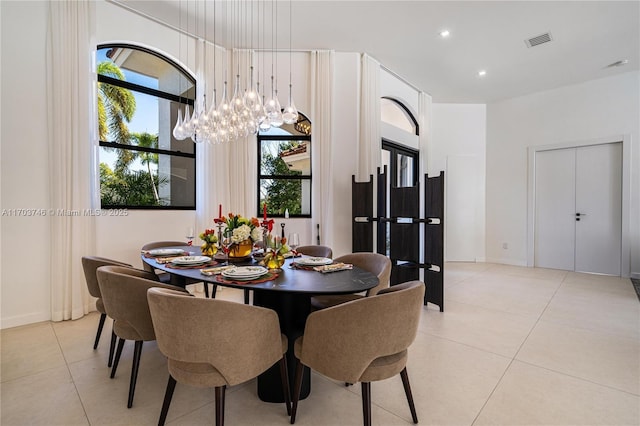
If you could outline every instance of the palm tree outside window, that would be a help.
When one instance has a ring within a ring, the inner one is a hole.
[[[195,183],[196,167],[194,143],[190,139],[178,141],[172,135],[178,108],[184,110],[186,105],[193,105],[195,94],[195,79],[175,62],[153,50],[129,44],[103,44],[97,50],[98,96],[98,126],[100,142],[100,191],[102,208],[159,209],[195,209]]]

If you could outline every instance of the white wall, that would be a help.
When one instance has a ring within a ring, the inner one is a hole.
[[[429,174],[435,176],[443,169],[445,173],[445,261],[484,261],[485,255],[485,176],[486,132],[486,106],[475,104],[441,104],[433,103],[432,108],[432,119],[433,141],[429,148],[428,156]]]
[[[630,199],[629,216],[630,229],[628,235],[622,235],[629,240],[631,273],[640,273],[640,101],[640,74],[636,71],[494,103],[487,105],[487,246],[487,261],[526,265],[527,253],[527,147],[583,141],[627,134],[631,136],[632,146],[629,162],[631,169],[629,195]],[[509,248],[505,250],[501,246],[506,242]]]
[[[2,198],[0,202],[2,209],[47,209],[49,204],[46,114],[45,57],[45,37],[47,25],[47,6],[45,2],[4,2],[0,3],[1,13],[1,92],[2,114],[0,145]],[[0,284],[1,298],[2,328],[6,327],[50,319],[50,296],[48,251],[50,230],[48,216],[12,216],[10,210],[1,216],[2,251]]]

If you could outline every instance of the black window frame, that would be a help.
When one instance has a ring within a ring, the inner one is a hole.
[[[419,151],[398,144],[382,137],[382,150],[390,151],[390,162],[389,166],[390,170],[388,171],[390,178],[390,183],[391,187],[398,187],[397,177],[398,173],[397,168],[397,155],[400,154],[412,158],[414,163],[413,172],[413,186],[417,185],[419,181]]]
[[[257,198],[256,202],[257,206],[256,211],[257,217],[262,217],[263,213],[263,208],[261,204],[260,187],[262,179],[300,180],[309,180],[310,191],[314,190],[312,178],[313,170],[311,166],[309,175],[266,175],[262,174],[262,167],[261,163],[262,155],[262,141],[308,141],[308,150],[311,150],[312,137],[311,134],[307,135],[262,135],[260,131],[256,136],[257,142]],[[290,214],[288,218],[312,218],[311,212],[308,214]],[[306,116],[299,112],[299,116],[298,123],[305,121],[310,122]],[[284,218],[284,213],[278,214],[273,214],[269,213],[269,217]],[[312,193],[309,194],[309,211],[312,212],[312,199],[313,201]]]
[[[149,148],[123,144],[116,142],[99,140],[99,147],[110,148],[140,152],[145,152],[176,157],[192,158],[194,163],[193,196],[193,205],[177,206],[167,205],[151,205],[103,204],[100,199],[101,209],[155,210],[196,210],[197,200],[197,163],[195,146],[193,153],[155,148]],[[195,105],[195,100],[187,97],[181,96],[103,75],[97,73],[97,81],[127,89],[131,91],[179,103],[183,109],[188,104],[191,108]],[[168,63],[180,72],[193,85],[192,92],[196,93],[197,81],[186,69],[170,58],[154,50],[134,44],[126,43],[104,43],[97,45],[96,50],[115,48],[123,48],[137,50],[155,56]]]

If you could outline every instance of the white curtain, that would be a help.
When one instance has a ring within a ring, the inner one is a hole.
[[[231,143],[228,162],[230,179],[228,186],[231,206],[234,212],[250,217],[255,216],[258,210],[257,203],[257,139],[254,134]],[[239,69],[241,97],[244,90],[252,59],[252,51],[244,49],[234,49],[232,57],[230,74],[234,79],[229,78],[230,88],[235,87],[236,75]],[[232,89],[230,97],[234,95]]]
[[[432,102],[431,96],[424,92],[419,92],[419,109],[418,113],[419,135],[419,149],[420,155],[419,176],[419,180],[424,186],[426,182],[423,178],[425,173],[429,173],[428,161],[431,156],[430,150],[431,134],[432,128],[431,124]],[[420,190],[420,217],[425,217],[424,206],[424,190]],[[424,242],[421,238],[420,249],[420,259],[424,259]],[[424,281],[424,269],[420,267],[419,278]]]
[[[95,123],[95,96],[96,90],[92,57],[95,47],[92,41],[95,13],[93,1],[76,0],[72,1],[50,1],[49,6],[49,25],[47,35],[47,96],[49,147],[50,209],[50,234],[49,245],[51,289],[51,320],[56,321],[79,318],[90,311],[93,299],[88,294],[81,263],[81,256],[95,254],[95,221],[90,211],[97,206],[91,201],[95,198],[93,183],[96,150]]]
[[[226,215],[230,212],[250,217],[255,216],[257,212],[257,157],[256,136],[251,136],[229,143],[212,145],[207,143],[196,144],[197,160],[197,172],[196,187],[197,195],[196,218],[196,228],[198,234],[209,228],[214,228],[213,219],[219,215],[219,206],[222,206],[222,214]],[[234,93],[235,77],[239,66],[241,78],[247,75],[253,52],[249,50],[235,50],[230,54],[224,49],[199,41],[197,57],[197,88],[199,95],[206,93],[208,108],[213,100],[214,79],[217,95],[217,104],[219,105],[223,95],[224,75],[228,75],[227,98],[230,102]],[[245,82],[241,80],[241,87],[245,88]],[[231,61],[226,61],[226,57],[230,57]]]
[[[360,111],[360,115],[358,149],[358,158],[357,177],[359,182],[365,182],[369,180],[370,175],[376,175],[377,169],[381,164],[380,107],[380,63],[366,54],[362,54],[361,61],[361,70]]]
[[[312,227],[311,234],[315,244],[318,231],[317,226],[319,224],[320,244],[332,246],[333,238],[333,187],[332,146],[333,142],[332,123],[333,90],[334,68],[334,51],[315,51],[310,53],[310,68],[311,76],[310,80],[311,108],[310,118],[312,125],[312,173],[313,177],[312,190]]]
[[[418,119],[420,132],[419,137],[420,163],[420,181],[422,181],[422,177],[424,174],[429,172],[428,165],[429,150],[430,146],[431,124],[431,110],[432,100],[430,95],[424,92],[419,92],[419,115]]]

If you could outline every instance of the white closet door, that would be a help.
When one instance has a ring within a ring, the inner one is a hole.
[[[621,272],[622,186],[622,143],[616,143],[536,152],[535,179],[535,240],[534,265],[540,267],[613,275],[619,276]]]
[[[535,159],[535,192],[536,196],[535,221],[535,245],[534,262],[537,267],[568,270],[574,270],[575,224],[575,149],[563,149],[559,150],[537,152]]]
[[[622,163],[622,147],[620,143],[590,146],[579,148],[576,153],[576,216],[580,213],[579,220],[575,222],[576,230],[576,257],[575,270],[581,272],[588,272],[615,275],[621,275],[621,237],[622,217],[621,213],[622,187],[621,171]]]

